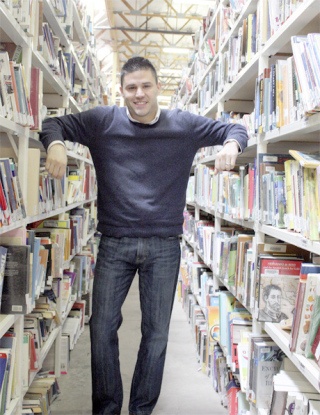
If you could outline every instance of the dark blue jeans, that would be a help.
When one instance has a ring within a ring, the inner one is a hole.
[[[178,237],[162,238],[158,237],[142,238],[116,238],[102,236],[96,265],[93,292],[93,306],[90,324],[91,345],[92,389],[93,413],[103,415],[120,414],[123,400],[123,391],[119,361],[118,336],[117,332],[122,322],[121,308],[137,271],[139,275],[139,282],[140,304],[142,314],[141,331],[142,336],[131,387],[129,410],[130,414],[139,415],[147,415],[151,414],[160,394],[168,337],[169,325],[175,293],[180,262],[180,243]]]

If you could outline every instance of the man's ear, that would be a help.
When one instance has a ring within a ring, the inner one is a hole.
[[[122,96],[123,96],[123,89],[121,85],[120,84],[119,90]]]

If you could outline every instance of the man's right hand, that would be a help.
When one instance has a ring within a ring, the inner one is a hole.
[[[45,167],[49,174],[54,178],[61,179],[64,175],[66,171],[67,161],[67,155],[65,146],[60,144],[54,144],[48,149]]]

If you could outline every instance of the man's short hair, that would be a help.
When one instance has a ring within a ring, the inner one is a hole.
[[[123,85],[123,81],[124,77],[126,74],[141,70],[150,70],[153,74],[156,81],[157,82],[158,82],[158,78],[156,70],[152,63],[147,59],[142,57],[133,57],[128,60],[123,66],[121,70],[120,77],[120,82],[122,87]]]
[[[263,297],[268,297],[272,289],[273,290],[277,290],[281,292],[282,292],[282,290],[280,286],[274,284],[270,284],[266,286],[265,286],[263,290]]]

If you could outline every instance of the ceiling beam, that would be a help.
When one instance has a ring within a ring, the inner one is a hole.
[[[169,19],[169,18],[176,19],[178,18],[181,19],[195,20],[202,21],[203,17],[202,15],[189,14],[183,13],[177,13],[173,15],[169,15],[166,13],[157,12],[153,13],[143,13],[139,10],[131,10],[130,12],[126,11],[116,11],[112,12],[115,14],[119,14],[135,16],[148,17],[157,17]]]
[[[191,31],[187,31],[183,32],[179,30],[173,30],[157,29],[137,28],[129,27],[131,28],[125,27],[120,27],[114,26],[116,27],[102,26],[97,26],[93,28],[98,30],[102,30],[129,31],[135,32],[152,33],[165,34],[178,35],[182,35],[184,36],[191,35],[194,33]]]

